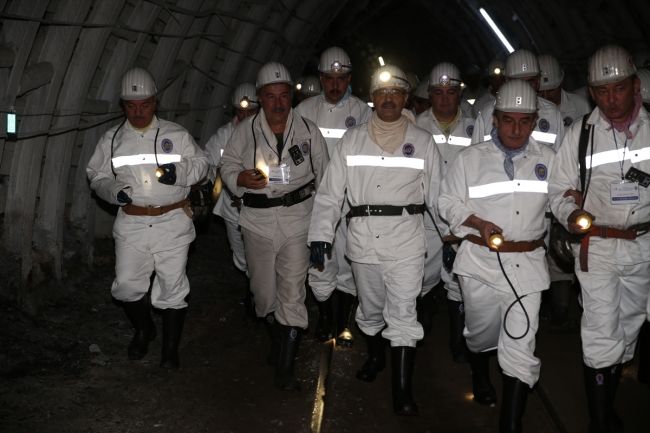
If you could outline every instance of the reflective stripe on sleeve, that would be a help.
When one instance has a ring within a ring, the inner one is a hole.
[[[492,183],[473,187],[469,187],[469,198],[482,198],[502,194],[510,194],[515,192],[548,193],[548,184],[546,181],[528,180],[521,180],[515,179],[511,181]]]
[[[393,168],[405,168],[418,169],[422,170],[424,167],[424,160],[419,158],[393,157],[388,157],[365,155],[347,155],[347,166],[369,166]]]
[[[623,155],[625,152],[625,160],[629,160],[633,163],[644,161],[650,159],[650,146],[636,150],[632,150],[628,149],[624,151],[624,149],[612,150],[593,154],[593,160],[588,154],[586,158],[586,169],[609,163],[620,163],[623,159]]]
[[[484,141],[488,141],[491,140],[491,135],[485,135],[484,137]]]
[[[541,131],[533,131],[532,133],[532,137],[537,141],[539,141],[545,143],[550,143],[554,144],[557,136],[556,134],[540,132]]]
[[[466,137],[453,136],[449,136],[448,143],[448,144],[452,145],[461,146],[469,146],[471,143],[471,139]]]
[[[156,154],[141,154],[139,155],[121,156],[112,158],[114,167],[142,165],[159,163],[160,165],[177,162],[181,162],[181,154],[158,154],[156,159]]]
[[[341,138],[344,134],[346,131],[346,129],[335,129],[323,128],[319,128],[320,131],[324,138]]]
[[[223,156],[224,150],[225,149],[221,149],[220,151],[220,155]]]

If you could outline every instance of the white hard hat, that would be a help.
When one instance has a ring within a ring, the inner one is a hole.
[[[233,93],[232,100],[232,104],[237,108],[256,108],[260,105],[256,94],[256,90],[255,86],[251,83],[242,83],[236,87]]]
[[[619,82],[635,74],[636,69],[629,52],[622,47],[617,45],[607,45],[602,47],[593,54],[589,60],[588,72],[589,70],[588,81],[590,86],[599,86]]]
[[[414,93],[414,96],[419,98],[428,99],[429,99],[429,95],[428,91],[429,83],[425,81],[421,81],[418,85]]]
[[[301,90],[303,94],[310,95],[317,95],[321,93],[321,86],[318,77],[310,75],[310,76],[305,77],[303,81]]]
[[[507,56],[505,63],[505,77],[510,78],[522,78],[540,75],[540,68],[536,55],[525,49],[518,49]]]
[[[269,84],[273,84],[284,83],[293,86],[293,82],[289,72],[285,66],[277,62],[269,62],[262,66],[257,75],[256,88],[258,89]]]
[[[560,86],[564,78],[564,73],[558,60],[550,54],[546,54],[538,56],[538,60],[541,71],[541,77],[539,90],[541,91],[554,89]]]
[[[635,66],[638,72],[641,68],[650,69],[650,50],[640,50],[635,52],[633,56]]]
[[[503,75],[505,71],[505,62],[499,59],[493,59],[488,65],[486,71],[488,76],[490,77],[494,77],[503,76]]]
[[[330,47],[321,54],[318,71],[324,73],[350,73],[352,70],[352,66],[350,58],[346,52],[342,48],[336,47]]]
[[[641,82],[640,88],[640,92],[644,103],[650,103],[650,70],[646,69],[640,69],[637,71],[637,75]]]
[[[494,109],[504,112],[525,113],[535,113],[538,109],[538,98],[536,93],[532,86],[526,81],[519,79],[510,79],[500,87],[497,93]]]
[[[125,72],[122,78],[120,98],[123,100],[143,100],[152,97],[158,92],[152,75],[145,69],[136,67]]]
[[[460,86],[462,81],[459,70],[454,64],[447,62],[443,62],[434,66],[430,73],[429,80],[430,86],[437,87]]]
[[[380,88],[387,87],[402,87],[408,92],[410,88],[410,85],[406,77],[406,75],[402,70],[395,66],[391,65],[387,65],[377,68],[371,78],[370,94],[371,93]]]
[[[416,89],[419,83],[419,79],[418,79],[417,75],[411,72],[406,72],[406,77],[408,81],[410,86],[410,90],[412,90]]]
[[[302,76],[297,79],[296,79],[294,83],[294,87],[296,91],[301,91],[302,89],[302,84],[305,78],[306,77]]]

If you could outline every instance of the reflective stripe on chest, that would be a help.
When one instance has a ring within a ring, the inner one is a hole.
[[[442,133],[438,135],[433,135],[433,138],[436,143],[446,143],[451,145],[462,146],[469,146],[471,143],[471,139],[466,137],[462,137],[450,135],[448,140]]]
[[[499,182],[486,184],[478,186],[469,187],[469,198],[480,198],[503,194],[511,194],[517,192],[542,193],[548,193],[548,184],[546,181],[530,180],[521,180],[515,179],[511,181]]]
[[[124,156],[114,157],[112,161],[115,168],[123,166],[130,166],[152,164],[167,164],[181,161],[181,154],[163,154],[157,154],[157,162],[155,154],[144,154]]]
[[[346,131],[346,129],[339,129],[323,128],[319,128],[320,131],[324,138],[341,138],[344,134]]]
[[[586,168],[589,169],[601,165],[611,163],[620,163],[623,159],[629,160],[634,163],[650,159],[650,146],[636,150],[624,149],[612,150],[593,154],[593,158],[588,154],[586,158]]]
[[[347,167],[356,166],[368,166],[394,168],[406,168],[423,170],[424,166],[424,160],[419,158],[393,157],[387,157],[367,155],[347,155]]]
[[[550,143],[554,144],[557,136],[558,135],[550,133],[546,133],[539,131],[533,131],[532,133],[532,137],[537,141],[546,143]]]

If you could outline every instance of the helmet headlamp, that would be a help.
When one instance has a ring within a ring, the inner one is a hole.
[[[246,109],[250,107],[250,100],[247,98],[249,97],[245,97],[241,99],[239,103],[240,107]]]
[[[592,224],[592,218],[588,215],[584,214],[586,215],[581,215],[576,218],[576,224],[577,224],[582,228],[580,229],[586,230],[590,228]]]

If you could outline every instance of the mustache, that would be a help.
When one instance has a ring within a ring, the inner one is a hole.
[[[392,102],[388,101],[386,101],[380,106],[383,108],[395,108],[396,106],[396,104]]]
[[[339,90],[337,89],[333,89],[329,91],[329,94],[338,94],[343,93]]]
[[[282,113],[286,111],[286,109],[284,107],[280,106],[275,106],[277,107],[273,107],[271,111],[274,113]]]

